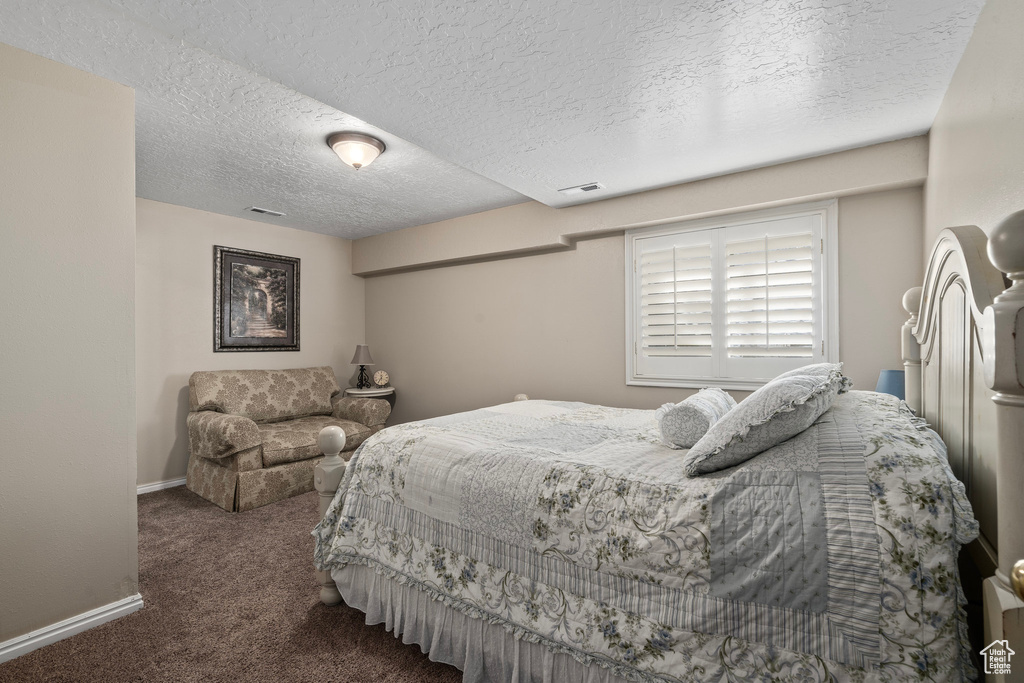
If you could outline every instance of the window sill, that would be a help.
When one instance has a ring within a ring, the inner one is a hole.
[[[645,378],[632,378],[626,381],[627,386],[638,386],[691,389],[699,389],[715,387],[727,390],[753,391],[761,387],[771,379],[731,379],[725,378],[667,379]]]

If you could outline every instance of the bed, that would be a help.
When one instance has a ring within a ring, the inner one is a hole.
[[[903,329],[909,402],[870,392],[847,391],[807,430],[735,467],[689,479],[679,466],[679,453],[661,444],[652,412],[561,402],[525,401],[388,428],[364,443],[346,466],[329,452],[315,474],[325,517],[314,532],[322,601],[332,605],[342,600],[439,659],[461,668],[466,681],[630,681],[919,679],[956,680],[973,677],[957,565],[961,545],[971,543],[972,555],[995,562],[1001,571],[986,583],[986,613],[992,636],[1010,638],[1019,605],[1011,587],[1012,562],[1024,556],[1020,541],[996,522],[1022,505],[986,472],[1021,478],[1021,388],[1013,330],[1023,302],[1012,289],[993,302],[1006,283],[983,256],[986,242],[980,229],[944,230],[929,268],[918,315]],[[996,401],[984,403],[987,379]],[[917,314],[913,292],[905,302]]]

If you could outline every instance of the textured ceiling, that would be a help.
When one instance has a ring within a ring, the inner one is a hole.
[[[526,195],[555,207],[922,133],[929,128],[984,0],[700,0],[668,2],[549,0],[405,0],[340,3],[330,0],[106,0],[101,3],[6,0],[0,6],[0,40],[134,86],[138,92],[139,195],[230,214],[251,203],[288,212],[283,224],[346,236],[363,235],[514,203]],[[340,112],[371,122],[391,149],[375,164],[356,175],[333,158],[322,140],[339,128],[374,129]],[[607,190],[566,198],[557,188],[601,181]]]
[[[42,0],[0,3],[0,41],[136,88],[137,196],[352,239],[525,201],[521,195],[324,104],[127,17],[123,13],[91,3]],[[326,144],[328,134],[341,130],[368,131],[385,141],[389,150],[373,165],[357,172],[342,163]],[[286,213],[280,218],[260,216],[243,210],[254,205]]]

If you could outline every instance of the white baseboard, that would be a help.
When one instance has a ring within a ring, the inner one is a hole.
[[[154,492],[156,491],[183,485],[186,483],[186,477],[143,485],[138,486],[137,491],[137,495]]]
[[[139,593],[129,597],[89,611],[18,637],[0,643],[0,663],[13,659],[34,650],[82,632],[136,611],[143,607],[143,600]]]

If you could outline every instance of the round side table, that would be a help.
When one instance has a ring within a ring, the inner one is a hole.
[[[368,398],[382,398],[388,401],[393,410],[396,400],[396,391],[394,387],[360,389],[348,387],[344,392],[345,396]]]

